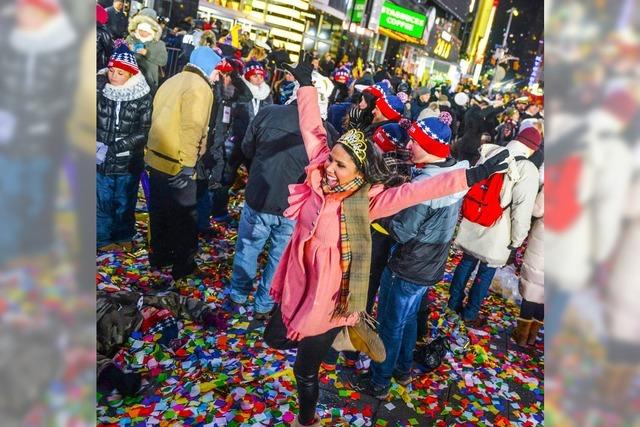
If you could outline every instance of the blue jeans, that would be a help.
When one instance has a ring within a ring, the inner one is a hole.
[[[481,262],[470,290],[467,304],[462,311],[462,316],[464,320],[475,320],[478,316],[482,302],[488,293],[490,286],[496,271],[495,267],[488,267],[486,263]],[[458,311],[462,308],[464,293],[467,283],[479,260],[473,256],[465,252],[455,271],[451,282],[450,291],[450,296],[448,305],[451,310]]]
[[[106,175],[96,172],[96,182],[97,197],[96,201],[97,213],[96,234],[97,248],[111,243],[129,242],[135,234],[135,210],[140,176],[136,174],[120,175]]]
[[[379,323],[378,331],[385,347],[386,353],[386,359],[382,364],[371,362],[371,368],[372,380],[375,385],[386,388],[390,383],[394,371],[404,375],[410,373],[413,359],[413,351],[415,347],[417,336],[417,315],[420,304],[427,290],[426,286],[418,285],[400,278],[387,267],[382,274],[378,298],[378,308],[377,319]]]
[[[272,279],[281,256],[293,232],[295,222],[282,216],[258,212],[252,209],[245,203],[241,216],[238,231],[237,242],[230,285],[231,289],[230,296],[232,301],[241,304],[245,303],[252,288],[256,274],[258,258],[267,241],[271,242],[267,258],[267,263],[260,278],[255,299],[255,312],[266,313],[271,311],[274,303],[269,294]]]

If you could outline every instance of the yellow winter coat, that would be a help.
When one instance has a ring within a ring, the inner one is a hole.
[[[171,175],[176,175],[182,167],[194,167],[201,152],[205,148],[213,100],[213,94],[212,89],[208,81],[198,69],[187,66],[184,71],[174,76],[161,85],[154,99],[152,121],[145,158],[146,163],[152,168]]]

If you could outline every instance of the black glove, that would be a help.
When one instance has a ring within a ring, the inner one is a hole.
[[[285,50],[274,50],[267,57],[269,61],[274,63],[276,66],[280,68],[285,64],[291,61],[290,57],[287,51]]]
[[[314,70],[313,64],[312,66],[313,56],[310,54],[306,54],[303,60],[301,60],[295,68],[291,67],[289,64],[283,64],[283,68],[290,72],[299,83],[300,87],[309,86],[313,86],[312,79],[312,73]]]
[[[504,150],[496,155],[488,159],[483,163],[466,170],[467,185],[470,187],[476,183],[485,179],[497,172],[503,171],[508,168],[508,164],[506,160],[509,156],[508,150]]]
[[[514,264],[516,259],[517,248],[514,247],[510,245],[508,247],[509,251],[510,249],[510,254],[507,261],[507,264]]]
[[[190,167],[183,167],[178,174],[168,179],[169,186],[175,189],[184,189],[188,185],[190,181],[194,181],[192,178],[194,174],[194,168]]]

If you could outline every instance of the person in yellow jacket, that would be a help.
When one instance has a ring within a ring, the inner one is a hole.
[[[159,268],[171,265],[173,278],[178,280],[190,275],[202,274],[194,263],[197,250],[196,197],[195,165],[205,148],[213,99],[212,82],[216,75],[215,67],[222,59],[209,47],[202,46],[194,49],[183,71],[169,79],[159,88],[154,99],[152,121],[145,160],[149,168],[150,186],[149,207],[151,235],[149,261],[152,268]]]

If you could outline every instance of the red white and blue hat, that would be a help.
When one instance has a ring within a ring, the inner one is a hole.
[[[333,78],[336,83],[348,84],[351,78],[351,74],[350,69],[345,66],[343,66],[339,68],[334,72]]]
[[[408,135],[406,130],[398,123],[392,122],[378,127],[371,138],[384,154],[396,150],[396,148],[405,146],[408,140]]]
[[[252,75],[260,75],[264,77],[266,75],[266,71],[263,64],[261,62],[254,60],[250,60],[252,61],[247,62],[246,66],[244,70],[244,77],[247,81]]]
[[[450,125],[452,122],[452,117],[450,113],[446,112],[441,112],[439,117],[431,117],[417,121],[409,128],[408,133],[411,138],[426,152],[441,158],[448,158],[450,155],[450,148],[451,132]]]
[[[388,95],[384,94],[376,100],[376,106],[384,116],[386,118],[389,120],[397,121],[401,119],[404,112],[404,104],[400,98],[394,95]]]
[[[372,94],[375,98],[379,98],[385,95],[390,96],[388,95],[393,95],[393,91],[391,85],[389,81],[385,79],[378,83],[374,85],[366,87],[363,91]]]
[[[111,56],[108,63],[108,68],[117,68],[128,72],[135,75],[140,71],[134,53],[130,51],[126,44],[127,43],[121,43],[116,49]]]

